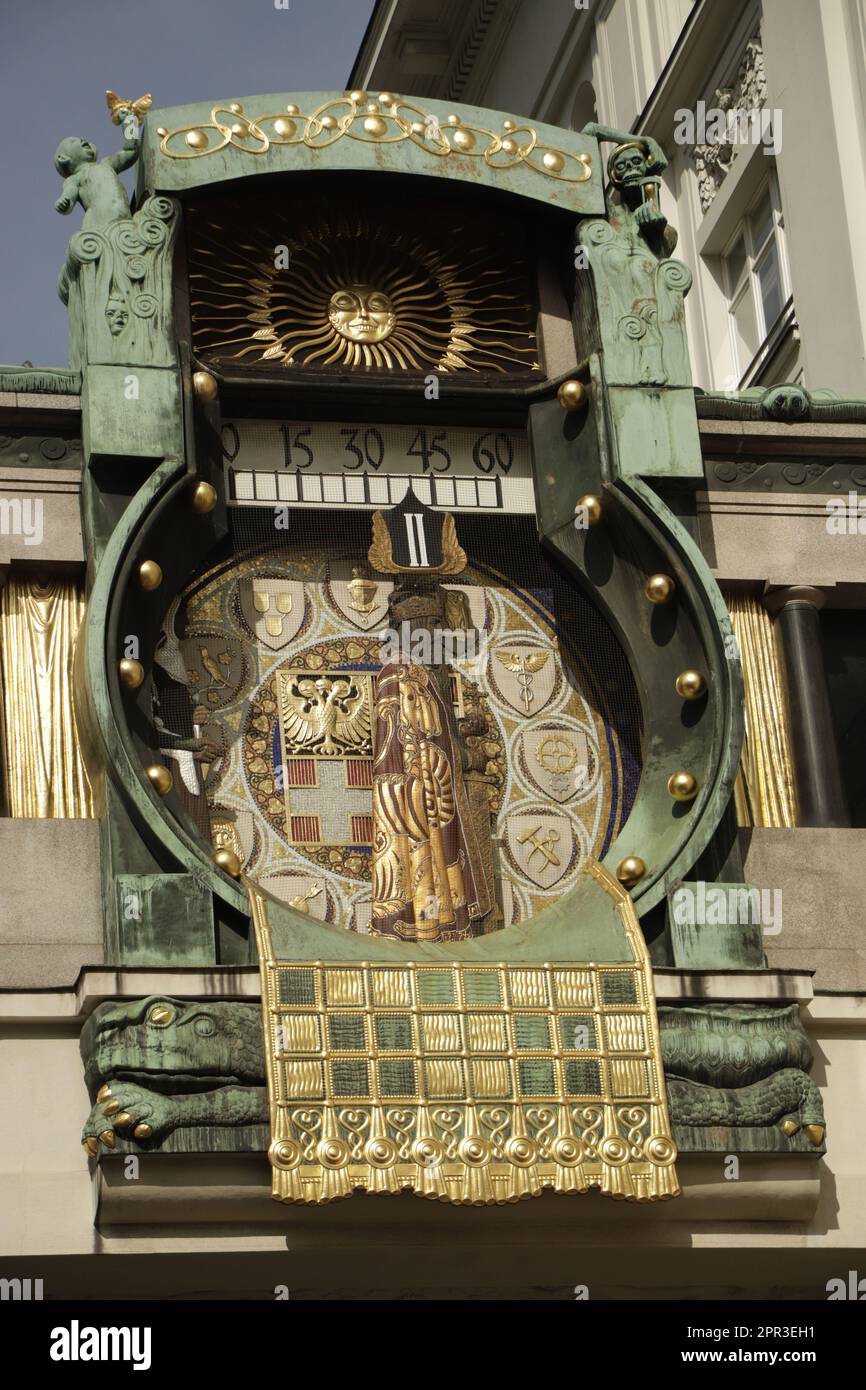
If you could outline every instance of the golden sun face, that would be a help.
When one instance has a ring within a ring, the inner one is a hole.
[[[401,214],[373,219],[325,204],[308,206],[306,222],[288,222],[282,210],[263,205],[263,212],[234,227],[230,218],[194,215],[195,231],[191,235],[190,274],[194,343],[198,354],[282,366],[365,368],[422,372],[506,372],[538,370],[535,325],[525,267],[517,258],[502,256],[466,224],[456,226],[448,243],[442,247],[425,226]]]
[[[388,295],[368,285],[353,285],[333,292],[329,302],[328,315],[330,323],[342,337],[357,343],[380,343],[391,334],[395,323],[393,305]]]

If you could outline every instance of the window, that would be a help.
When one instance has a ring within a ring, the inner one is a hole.
[[[790,293],[784,247],[784,227],[775,176],[770,177],[734,233],[723,256],[725,287],[729,302],[735,360],[741,380],[775,327],[787,303]]]

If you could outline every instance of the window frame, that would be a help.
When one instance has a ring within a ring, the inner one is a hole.
[[[721,254],[724,290],[727,302],[730,346],[734,364],[740,383],[747,377],[754,363],[761,357],[790,304],[792,293],[785,235],[785,225],[776,171],[771,170],[750,199],[727,240]],[[778,261],[781,303],[779,312],[772,324],[766,321],[759,269],[769,253],[774,245]],[[735,314],[747,293],[751,295],[751,305],[755,318],[757,342],[748,361],[741,361],[741,351]],[[764,239],[756,246],[753,222],[755,214],[768,195],[770,204],[771,224]],[[736,281],[732,283],[730,257],[742,237],[745,263]]]

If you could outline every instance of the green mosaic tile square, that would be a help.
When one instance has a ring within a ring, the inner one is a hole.
[[[532,1049],[550,1049],[551,1043],[549,1021],[547,1017],[542,1015],[514,1015],[513,1022],[516,1047],[521,1050]]]
[[[383,1051],[397,1051],[408,1050],[413,1047],[412,1017],[407,1014],[376,1016],[376,1035],[378,1048]]]
[[[335,1060],[331,1065],[331,1082],[333,1094],[338,1097],[365,1097],[370,1094],[369,1077],[369,1069],[367,1061],[359,1059],[349,1060]]]
[[[592,1014],[569,1014],[560,1016],[559,1023],[560,1043],[563,1048],[577,1050],[594,1050],[598,1048],[598,1040],[595,1020]]]
[[[366,1051],[367,1045],[363,1014],[331,1014],[328,1018],[329,1041],[331,1049],[338,1051]]]
[[[519,1061],[519,1073],[520,1089],[523,1096],[539,1096],[552,1094],[554,1090],[554,1070],[552,1062],[539,1059],[525,1059]]]
[[[621,1005],[637,1004],[638,1000],[635,974],[631,971],[627,972],[621,971],[615,972],[601,971],[601,980],[602,1002],[606,1004]]]
[[[418,994],[420,1002],[424,1005],[454,1005],[456,1001],[453,975],[450,970],[419,970],[417,974]]]
[[[380,1093],[384,1097],[411,1097],[417,1094],[416,1063],[409,1059],[380,1059],[378,1063],[378,1072]]]
[[[502,997],[498,970],[483,971],[465,970],[462,977],[465,1002],[467,1006],[486,1006],[502,1003]]]
[[[278,973],[278,996],[280,1004],[313,1006],[316,1002],[315,973],[310,969],[299,970],[295,969],[289,970],[281,969]]]
[[[580,1096],[601,1096],[601,1080],[600,1065],[598,1060],[589,1058],[568,1058],[565,1063],[565,1079],[566,1089],[569,1095]]]

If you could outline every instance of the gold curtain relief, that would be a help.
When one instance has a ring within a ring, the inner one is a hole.
[[[742,826],[782,828],[796,826],[796,808],[782,669],[777,652],[773,619],[755,596],[727,592],[726,598],[742,661],[745,690],[745,732],[740,769],[735,787],[735,804],[738,823]]]
[[[94,815],[90,788],[80,754],[72,701],[72,669],[74,642],[85,609],[80,586],[75,579],[51,579],[42,584],[30,576],[10,575],[0,590],[0,667],[3,695],[3,800],[6,815],[22,818],[85,818]]]

